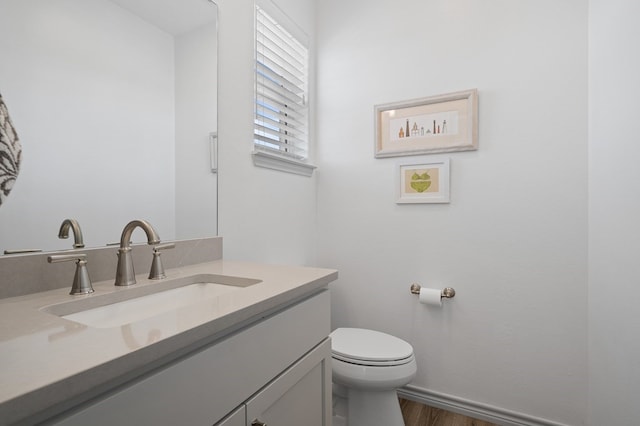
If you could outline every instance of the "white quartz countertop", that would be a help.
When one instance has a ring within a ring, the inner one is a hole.
[[[69,296],[70,287],[12,298],[0,299],[0,424],[11,424],[27,418],[42,420],[51,414],[79,403],[139,374],[157,367],[191,351],[280,307],[318,291],[337,278],[336,270],[316,268],[281,266],[222,260],[166,270],[167,278],[160,281],[147,280],[146,274],[136,275],[138,283],[130,287],[114,287],[113,280],[93,283],[95,291],[92,295]],[[97,328],[80,324],[46,312],[45,307],[78,299],[129,291],[133,289],[200,274],[210,274],[259,280],[259,283],[181,308],[129,324],[107,328]]]

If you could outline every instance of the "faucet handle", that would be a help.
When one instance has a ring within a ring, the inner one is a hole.
[[[166,277],[162,263],[160,255],[162,250],[175,248],[175,243],[167,243],[163,244],[159,244],[154,246],[153,251],[153,256],[151,268],[150,273],[148,278],[152,280],[162,279]]]
[[[76,269],[72,288],[70,294],[73,295],[94,293],[86,264],[87,266],[87,255],[82,253],[74,253],[76,254],[55,255],[51,255],[46,258],[49,263],[55,263],[69,261],[76,261]]]

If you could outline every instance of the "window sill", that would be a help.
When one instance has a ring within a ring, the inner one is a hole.
[[[254,165],[260,167],[296,174],[304,176],[311,177],[316,166],[305,163],[292,159],[285,158],[277,155],[262,151],[253,151],[252,154]]]

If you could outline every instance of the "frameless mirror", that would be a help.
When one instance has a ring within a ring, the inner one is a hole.
[[[118,241],[124,225],[133,219],[146,219],[153,225],[163,240],[209,237],[217,234],[217,175],[212,167],[217,125],[217,5],[208,0],[0,0],[0,90],[22,145],[22,161],[19,174],[10,195],[0,207],[0,250],[32,248],[47,250],[71,248],[73,241],[58,239],[58,230],[64,218],[75,218],[81,226],[86,246],[100,246]]]

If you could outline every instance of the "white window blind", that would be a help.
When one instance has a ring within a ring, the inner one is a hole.
[[[308,49],[302,41],[295,37],[283,26],[282,17],[279,22],[263,8],[257,5],[256,12],[255,114],[254,127],[254,146],[256,150],[273,154],[291,160],[298,161],[307,159],[309,150],[307,93],[308,87]]]

